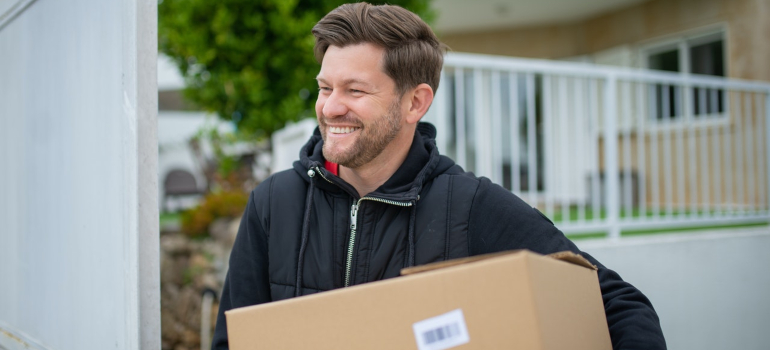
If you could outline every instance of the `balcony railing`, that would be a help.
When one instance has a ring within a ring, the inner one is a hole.
[[[588,64],[452,53],[446,57],[441,84],[426,120],[434,123],[439,129],[437,143],[441,152],[453,158],[466,169],[502,185],[551,217],[564,232],[574,234],[605,232],[617,238],[621,231],[689,226],[770,222],[770,143],[770,84],[712,77],[598,66]]]

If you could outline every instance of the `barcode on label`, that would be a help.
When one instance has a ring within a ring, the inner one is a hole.
[[[427,319],[413,324],[413,328],[417,344],[419,350],[442,350],[447,349],[464,344],[469,342],[469,337],[463,314],[461,309],[457,309],[444,314]]]
[[[423,334],[426,344],[430,344],[434,343],[438,341],[442,341],[449,338],[460,335],[459,325],[455,323],[434,329],[430,330],[424,333]]]

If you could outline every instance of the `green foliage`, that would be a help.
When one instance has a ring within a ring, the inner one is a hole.
[[[240,164],[238,160],[238,156],[230,153],[226,152],[226,148],[235,146],[238,142],[248,143],[254,141],[248,138],[252,135],[241,132],[230,133],[230,132],[223,133],[215,126],[203,126],[191,140],[196,147],[200,147],[201,142],[205,140],[211,147],[213,152],[213,156],[216,163],[216,177],[213,179],[216,184],[221,186],[222,179],[226,179],[239,168]]]
[[[218,218],[236,218],[242,214],[247,204],[249,195],[239,190],[231,190],[227,191],[210,192],[206,195],[197,207],[191,209],[186,211],[181,214],[181,229],[183,233],[192,238],[198,238],[208,236],[208,230],[211,223]]]
[[[159,49],[175,61],[186,80],[185,96],[199,107],[218,114],[222,119],[234,121],[240,129],[253,133],[260,137],[270,135],[288,122],[314,115],[313,105],[317,90],[314,78],[319,68],[312,51],[314,40],[310,30],[323,15],[346,1],[338,0],[159,0]],[[404,7],[429,20],[432,16],[428,0],[392,0],[387,3]]]

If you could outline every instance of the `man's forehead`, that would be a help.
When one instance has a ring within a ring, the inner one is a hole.
[[[371,84],[374,80],[382,78],[387,75],[384,71],[382,62],[383,58],[384,50],[381,48],[372,44],[365,43],[361,44],[349,45],[343,47],[331,46],[328,48],[321,64],[321,68],[316,78],[319,82],[328,83],[332,80],[336,83],[348,85],[353,84]]]

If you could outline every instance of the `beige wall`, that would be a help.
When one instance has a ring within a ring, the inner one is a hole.
[[[553,59],[578,55],[584,52],[584,25],[580,24],[566,25],[518,29],[489,32],[478,32],[462,34],[440,35],[441,40],[450,47],[452,51],[490,54],[534,58],[542,58]]]
[[[712,25],[725,24],[727,28],[726,36],[728,55],[727,67],[729,77],[770,81],[770,19],[770,0],[652,0],[629,8],[592,18],[578,23],[492,31],[440,35],[441,39],[455,51],[538,58],[557,59],[591,54],[623,45],[631,45],[632,50],[656,40],[674,36],[699,28]]]

